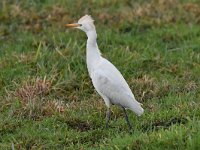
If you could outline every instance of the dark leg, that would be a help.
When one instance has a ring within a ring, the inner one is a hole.
[[[111,112],[109,107],[106,113],[106,128],[108,128],[108,124],[110,119],[110,116]]]
[[[124,116],[129,128],[129,131],[131,131],[132,127],[129,121],[126,111],[124,107],[122,107],[124,114]]]

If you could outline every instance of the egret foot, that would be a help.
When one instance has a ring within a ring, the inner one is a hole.
[[[106,128],[108,128],[108,124],[110,119],[111,112],[109,107],[106,113]]]

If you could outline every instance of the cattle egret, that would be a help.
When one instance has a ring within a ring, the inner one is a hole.
[[[67,27],[72,27],[77,28],[85,32],[87,36],[86,56],[87,66],[89,74],[89,75],[96,90],[103,99],[107,107],[106,118],[106,128],[108,128],[108,124],[110,119],[111,110],[110,109],[111,105],[113,104],[117,105],[121,107],[123,111],[125,119],[128,125],[129,129],[131,129],[131,126],[126,113],[126,109],[129,109],[134,112],[139,116],[143,114],[144,110],[141,106],[142,104],[137,101],[136,100],[131,90],[122,75],[114,65],[106,59],[102,57],[96,41],[97,37],[96,28],[95,30],[94,20],[89,15],[85,15],[79,19],[77,23],[69,24],[64,25]]]

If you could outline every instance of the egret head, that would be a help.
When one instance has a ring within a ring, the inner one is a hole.
[[[94,31],[95,30],[94,21],[91,16],[87,15],[86,15],[82,17],[77,21],[79,22],[71,24],[67,24],[64,26],[78,28],[79,29],[87,33],[87,32],[92,31]]]

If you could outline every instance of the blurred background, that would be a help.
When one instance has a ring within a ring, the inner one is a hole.
[[[72,0],[0,0],[0,148],[5,149],[79,149],[98,148],[105,149],[109,148],[118,149],[199,149],[200,141],[200,100],[200,0],[194,0]],[[144,104],[145,114],[138,119],[132,112],[128,112],[130,119],[133,124],[134,134],[129,135],[121,110],[114,106],[109,130],[104,128],[105,114],[106,109],[103,101],[94,90],[87,71],[85,59],[86,34],[75,29],[66,29],[65,24],[77,22],[79,18],[88,13],[94,18],[98,36],[98,44],[103,56],[110,60],[122,73],[130,86],[137,100]]]

